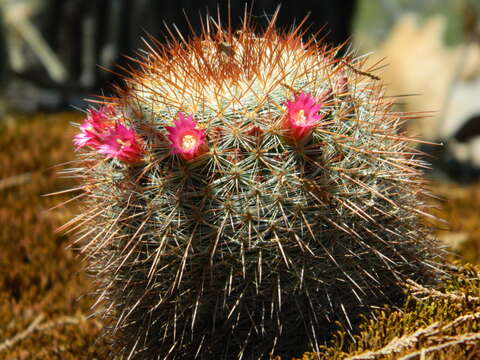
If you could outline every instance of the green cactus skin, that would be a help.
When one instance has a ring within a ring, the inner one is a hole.
[[[78,243],[97,281],[99,301],[120,359],[263,359],[272,354],[288,357],[310,350],[316,351],[338,321],[353,329],[359,313],[402,297],[401,281],[410,278],[423,284],[435,280],[441,255],[422,218],[428,211],[422,200],[427,193],[420,171],[424,165],[401,126],[409,115],[391,111],[391,103],[383,97],[381,82],[363,68],[364,58],[335,58],[338,48],[327,48],[313,40],[302,42],[300,27],[285,33],[275,30],[275,16],[266,31],[255,35],[247,17],[240,31],[224,30],[217,21],[207,20],[202,34],[188,42],[175,33],[169,45],[152,45],[149,52],[138,62],[141,69],[132,70],[115,97],[102,99],[119,114],[113,119],[135,130],[142,142],[142,159],[132,164],[105,158],[94,149],[80,152],[81,167],[75,169],[85,188],[84,212],[75,219],[80,229]],[[192,115],[207,135],[207,152],[189,162],[172,153],[165,126],[170,126],[179,112]],[[319,100],[321,119],[308,135],[295,141],[284,127],[286,104],[301,92]]]

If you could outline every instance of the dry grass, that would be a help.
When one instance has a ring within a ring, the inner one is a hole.
[[[90,282],[76,253],[67,247],[71,240],[69,236],[54,231],[75,214],[75,203],[51,211],[47,210],[71,198],[72,193],[44,198],[44,194],[60,191],[74,186],[72,180],[60,178],[56,173],[61,169],[54,166],[74,159],[71,142],[74,129],[68,122],[77,120],[77,115],[67,113],[14,119],[0,124],[0,300],[0,358],[8,360],[19,359],[104,359],[108,351],[108,344],[98,338],[102,325],[98,320],[87,319],[93,300],[85,295],[89,290]],[[432,292],[424,288],[413,288],[409,306],[427,315],[432,310],[431,321],[422,323],[406,317],[405,312],[385,312],[373,320],[366,320],[363,331],[359,336],[360,347],[341,345],[348,353],[341,352],[338,344],[330,348],[341,358],[348,356],[355,358],[394,358],[399,354],[384,356],[391,348],[401,349],[405,359],[434,358],[440,353],[460,359],[475,355],[479,326],[475,324],[480,306],[476,301],[480,293],[469,294],[470,298],[463,302],[462,294],[454,291],[458,286],[452,283]],[[441,215],[450,222],[449,230],[439,235],[446,239],[463,239],[455,245],[461,260],[480,264],[480,184],[466,188],[452,185],[436,185],[432,190],[445,199]],[[402,330],[387,331],[389,324],[397,324]],[[457,309],[451,317],[441,313],[450,308]],[[457,326],[459,321],[469,322],[470,326]],[[421,348],[434,350],[422,355]],[[456,321],[455,331],[448,325]],[[394,337],[403,332],[404,337]],[[368,329],[368,323],[376,329]],[[440,336],[446,341],[439,343]],[[305,359],[314,358],[306,354]],[[465,331],[456,331],[463,327]]]

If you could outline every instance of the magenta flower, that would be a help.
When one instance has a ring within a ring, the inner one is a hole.
[[[203,154],[206,150],[205,130],[201,129],[196,129],[197,122],[193,120],[193,116],[191,115],[186,119],[182,113],[178,113],[178,119],[174,120],[174,127],[166,126],[168,134],[168,139],[170,140],[171,144],[172,153],[180,155],[184,160],[189,161]]]
[[[114,116],[113,108],[109,106],[101,107],[97,110],[92,109],[88,110],[88,114],[85,120],[80,126],[80,133],[75,135],[73,141],[76,146],[76,151],[85,146],[89,146],[93,148],[97,148],[101,145],[104,134],[112,123],[108,115]]]
[[[287,101],[286,105],[287,111],[284,122],[284,127],[290,131],[290,134],[293,139],[298,140],[309,134],[312,128],[316,126],[323,116],[318,113],[323,104],[317,103],[315,98],[303,92],[295,96],[294,102]]]
[[[94,124],[88,121],[84,121],[80,126],[80,132],[74,136],[73,142],[76,147],[76,151],[83,147],[88,146],[96,148],[100,145],[101,132],[99,128]]]
[[[108,133],[103,136],[101,143],[98,147],[98,152],[106,156],[106,158],[114,158],[129,163],[137,162],[141,158],[142,150],[137,135],[133,129],[125,127],[125,126],[116,122],[115,127],[111,128]]]

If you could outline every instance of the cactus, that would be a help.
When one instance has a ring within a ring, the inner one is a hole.
[[[409,115],[393,112],[383,93],[380,80],[363,68],[364,58],[349,56],[335,58],[339,49],[326,47],[313,38],[302,42],[300,27],[283,33],[275,29],[275,17],[262,33],[255,32],[247,15],[239,31],[224,29],[218,21],[206,20],[202,34],[187,41],[180,35],[173,35],[169,45],[154,44],[125,79],[125,87],[112,97],[103,97],[101,107],[89,109],[75,141],[82,166],[74,170],[82,180],[85,193],[83,213],[73,220],[81,230],[78,241],[98,282],[98,295],[119,357],[130,359],[261,359],[273,354],[290,357],[308,349],[316,351],[338,321],[353,329],[359,313],[378,305],[397,300],[402,296],[401,281],[410,278],[423,284],[436,279],[439,252],[422,218],[427,212],[422,196],[427,195],[420,171],[423,164],[401,126]]]

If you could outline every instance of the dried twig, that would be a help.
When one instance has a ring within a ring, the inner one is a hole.
[[[417,300],[420,301],[431,298],[436,299],[446,299],[455,302],[480,302],[480,297],[476,297],[468,296],[468,294],[444,293],[432,288],[427,288],[421,285],[410,279],[407,281],[407,285],[412,292],[412,296]]]
[[[27,328],[19,333],[8,339],[0,343],[0,352],[9,348],[15,345],[15,344],[31,335],[35,332],[41,331],[45,331],[59,326],[66,325],[74,325],[86,321],[87,318],[81,314],[77,316],[62,316],[57,319],[43,323],[42,322],[44,318],[44,314],[39,314]],[[96,326],[102,327],[97,321]]]
[[[381,80],[380,77],[377,76],[360,70],[356,68],[347,62],[344,61],[341,63],[345,65],[357,74],[365,76],[370,78],[374,80],[380,81]]]
[[[478,313],[464,315],[457,318],[453,321],[442,327],[441,331],[444,332],[449,329],[457,327],[467,322],[468,321],[480,321],[480,312],[476,312]]]
[[[28,172],[29,173],[26,173],[1,179],[0,180],[0,191],[12,187],[23,185],[31,181],[32,177],[32,173]]]
[[[391,341],[384,347],[376,351],[372,352],[367,352],[362,354],[349,357],[345,360],[374,360],[383,358],[388,355],[402,352],[409,348],[414,347],[419,343],[419,339],[423,336],[427,336],[438,329],[440,323],[436,322],[425,328],[420,329],[414,332],[413,334],[401,337],[402,338],[395,338]]]
[[[86,321],[86,317],[83,315],[80,315],[76,316],[64,316],[59,318],[42,324],[38,326],[36,330],[38,331],[42,331],[50,329],[56,327],[64,325],[75,325],[82,322]]]
[[[16,344],[18,342],[24,339],[30,335],[36,330],[43,319],[44,318],[44,314],[39,314],[26,329],[17,334],[11,338],[7,339],[1,343],[0,344],[0,352],[9,348]]]
[[[472,343],[478,346],[480,343],[480,333],[469,333],[461,335],[457,340],[451,341],[434,346],[425,348],[406,355],[398,360],[411,360],[418,357],[421,357],[429,353],[435,352],[444,349],[448,347],[464,344]]]
[[[469,321],[480,321],[480,312],[461,316],[441,327],[439,322],[434,323],[426,328],[420,329],[414,333],[400,338],[395,338],[385,346],[377,351],[369,352],[347,358],[347,360],[371,360],[382,359],[386,356],[400,353],[412,348],[417,348],[419,344],[420,339],[432,338],[437,335],[444,333]],[[409,360],[427,353],[441,350],[447,347],[453,346],[464,343],[469,343],[480,340],[480,333],[463,334],[453,337],[451,341],[441,343],[435,346],[427,347],[413,353],[405,355],[401,360]]]

